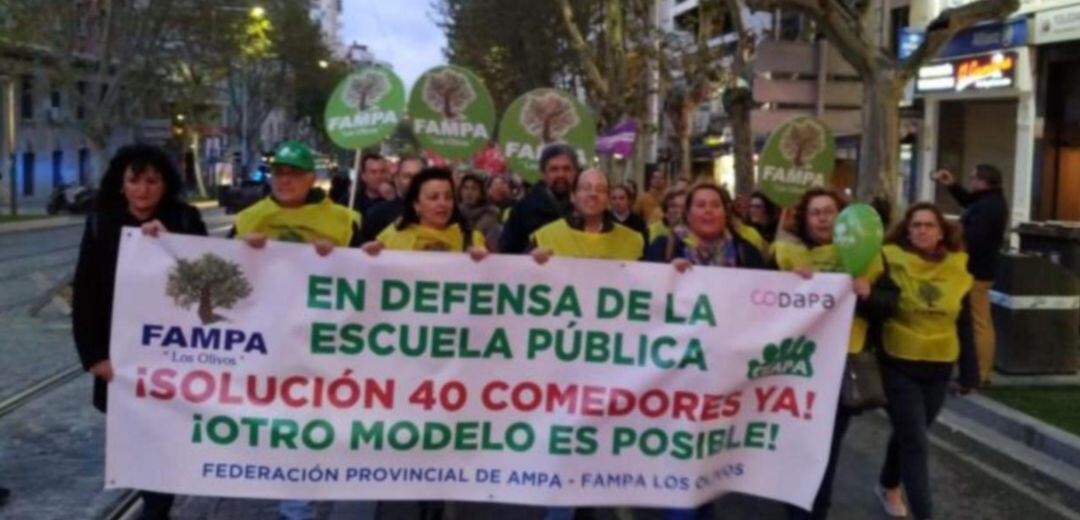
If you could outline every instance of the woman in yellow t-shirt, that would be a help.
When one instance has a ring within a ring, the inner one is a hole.
[[[780,270],[795,272],[807,278],[816,272],[842,272],[842,266],[833,243],[833,230],[836,218],[845,206],[843,198],[834,191],[821,188],[807,190],[794,209],[794,217],[786,235],[777,237],[773,244],[774,260]],[[851,334],[847,347],[849,355],[861,352],[868,341],[869,324],[866,316],[887,316],[895,306],[895,299],[873,290],[873,282],[883,273],[883,263],[879,257],[868,267],[867,272],[853,279],[853,289],[858,298]],[[841,405],[837,408],[828,462],[811,511],[805,511],[794,506],[787,506],[789,519],[814,518],[826,518],[831,504],[831,493],[841,444],[851,419],[856,412]]]
[[[927,432],[944,403],[953,366],[958,361],[960,350],[957,325],[965,296],[974,281],[966,268],[967,254],[963,252],[959,232],[945,220],[940,210],[931,203],[918,203],[908,208],[903,219],[887,238],[884,253],[892,277],[901,290],[897,314],[883,326],[884,355],[882,365],[882,376],[888,402],[887,409],[893,429],[884,465],[879,479],[878,494],[887,512],[907,513],[901,492],[902,483],[914,519],[931,519],[932,506],[929,482]]]
[[[573,214],[569,217],[557,220],[537,230],[532,237],[534,259],[543,264],[552,256],[622,260],[640,260],[644,253],[644,239],[640,233],[615,222],[608,209],[609,187],[606,175],[598,169],[588,169],[578,174],[574,181],[572,189]]]
[[[488,254],[483,234],[469,228],[455,203],[454,187],[450,170],[443,168],[425,168],[411,180],[404,196],[402,216],[393,224],[381,232],[376,239],[363,245],[362,250],[375,256],[383,249],[413,251],[434,251],[467,252],[475,259],[480,260]]]

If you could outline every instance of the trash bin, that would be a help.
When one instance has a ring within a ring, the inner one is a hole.
[[[1068,268],[1074,274],[1080,277],[1080,222],[1048,221],[1050,222],[1026,222],[1017,226],[1016,230],[1020,236],[1020,248],[1022,252],[1036,253]]]
[[[995,366],[1000,372],[1008,374],[1053,374],[1076,373],[1080,364],[1080,278],[1068,269],[1040,256],[1020,253],[1007,253],[1002,255],[995,283],[991,291],[992,313],[997,338]]]

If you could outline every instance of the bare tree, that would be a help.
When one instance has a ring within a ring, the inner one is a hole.
[[[439,113],[446,119],[454,119],[460,117],[465,109],[476,99],[476,94],[466,76],[452,69],[447,68],[436,73],[428,74],[422,92],[424,102],[433,110]]]
[[[1019,7],[1019,0],[982,0],[942,11],[927,27],[925,40],[911,56],[904,60],[894,57],[890,50],[877,44],[872,35],[863,29],[873,1],[851,2],[844,0],[746,0],[748,7],[759,10],[794,9],[814,19],[824,34],[862,78],[865,96],[861,124],[862,129],[857,194],[860,199],[867,200],[878,194],[891,200],[895,197],[899,176],[899,106],[905,85],[916,76],[919,68],[935,56],[944,44],[956,33],[979,22],[1005,18]]]
[[[572,101],[565,98],[556,91],[546,91],[537,95],[529,95],[523,105],[520,116],[520,122],[525,130],[535,136],[540,137],[544,144],[552,143],[560,140],[567,131],[577,125],[580,120]]]

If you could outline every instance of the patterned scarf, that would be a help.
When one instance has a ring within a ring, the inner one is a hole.
[[[685,243],[684,254],[685,258],[695,265],[726,267],[737,267],[738,261],[737,246],[726,232],[722,237],[712,241],[704,241],[692,233],[687,228],[679,227],[674,232],[677,237]]]

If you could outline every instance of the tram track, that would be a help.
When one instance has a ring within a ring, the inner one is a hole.
[[[77,363],[38,380],[12,395],[0,401],[0,418],[7,416],[36,399],[65,384],[76,379],[84,373],[81,365]]]
[[[109,509],[102,518],[105,520],[132,520],[138,517],[141,512],[142,506],[142,501],[137,490],[127,490],[121,497],[114,506]]]

